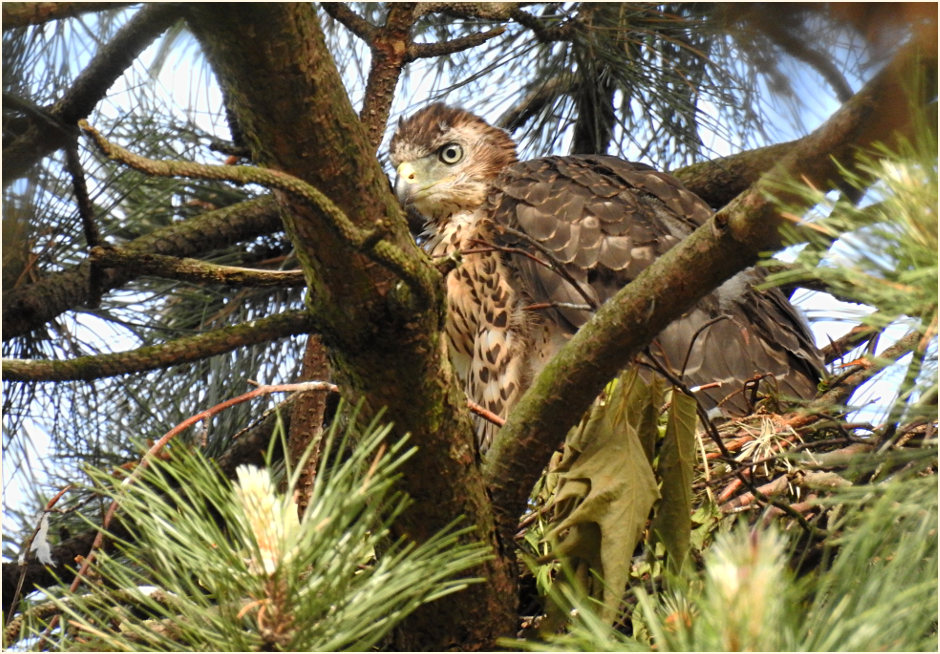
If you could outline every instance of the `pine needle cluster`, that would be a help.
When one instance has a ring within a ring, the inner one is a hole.
[[[45,638],[44,647],[60,650],[254,651],[261,650],[312,651],[365,650],[380,644],[393,627],[417,607],[475,582],[464,574],[487,558],[485,547],[469,541],[466,530],[453,526],[420,545],[390,538],[389,526],[408,504],[407,498],[393,489],[399,467],[414,452],[403,441],[387,446],[390,428],[373,421],[354,440],[335,426],[327,440],[324,459],[337,461],[317,476],[307,511],[299,519],[291,491],[297,475],[288,475],[288,492],[279,492],[268,470],[243,465],[234,483],[224,478],[212,462],[189,448],[177,448],[167,460],[154,461],[132,485],[104,470],[90,472],[101,492],[120,503],[124,523],[130,525],[130,535],[117,542],[114,552],[100,552],[84,585],[74,592],[54,588],[40,607],[51,603],[63,619]],[[24,636],[39,637],[51,618],[35,619],[28,610]]]

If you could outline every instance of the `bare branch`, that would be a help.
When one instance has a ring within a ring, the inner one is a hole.
[[[173,224],[131,241],[122,248],[126,251],[182,256],[193,255],[223,247],[281,229],[282,225],[277,205],[272,197],[267,196],[211,211],[183,222]],[[5,291],[2,296],[3,338],[8,339],[25,334],[68,310],[87,304],[90,297],[91,260],[87,260],[74,268],[45,276],[37,282]],[[113,269],[102,272],[101,288],[107,290],[118,287],[137,276],[138,271],[131,269]]]
[[[110,2],[5,2],[2,5],[2,30],[6,30],[29,25],[36,25],[55,20],[77,16],[83,13],[117,9],[134,3]]]
[[[438,12],[453,16],[464,18],[476,18],[487,20],[503,21],[509,19],[513,11],[525,3],[503,2],[483,2],[479,3],[465,2],[428,2],[419,4],[419,11],[421,15]]]
[[[364,19],[347,6],[345,3],[337,2],[324,2],[319,6],[332,18],[343,25],[357,36],[368,44],[371,44],[374,35],[378,28]]]
[[[877,333],[877,329],[864,325],[858,325],[840,338],[833,341],[821,349],[821,353],[825,362],[828,364],[843,356],[850,351],[861,344],[870,339]]]
[[[510,17],[515,21],[532,31],[541,42],[546,43],[568,40],[572,37],[575,28],[579,23],[574,20],[569,20],[557,26],[551,26],[547,25],[537,17],[518,8],[510,11]]]
[[[196,361],[244,347],[310,331],[314,327],[307,311],[293,311],[249,322],[126,352],[81,357],[64,361],[24,360],[3,358],[2,363],[2,379],[10,381],[42,382],[72,380],[90,380],[163,368]]]
[[[448,55],[480,45],[491,39],[504,33],[506,27],[498,27],[488,31],[457,38],[447,42],[411,44],[408,49],[405,59],[406,63],[416,59]]]
[[[375,30],[367,41],[372,54],[372,61],[362,108],[359,117],[366,129],[368,139],[374,153],[379,147],[387,124],[393,95],[411,44],[410,31],[415,21],[415,3],[394,3],[389,5],[385,23],[381,28]]]
[[[212,264],[198,259],[178,257],[140,252],[132,249],[99,246],[92,249],[91,254],[92,261],[104,267],[131,269],[138,275],[144,274],[190,282],[222,284],[230,286],[273,287],[301,287],[307,285],[302,270],[268,270]]]

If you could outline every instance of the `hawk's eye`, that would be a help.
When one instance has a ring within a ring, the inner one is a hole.
[[[463,157],[463,149],[458,143],[447,143],[438,150],[438,156],[441,162],[450,165],[458,163]]]

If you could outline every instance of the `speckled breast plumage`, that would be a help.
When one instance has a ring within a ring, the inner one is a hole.
[[[527,385],[529,352],[532,348],[532,323],[539,320],[525,310],[526,300],[518,288],[511,283],[511,274],[500,251],[492,247],[490,235],[491,224],[472,214],[453,218],[437,233],[431,234],[425,246],[431,256],[437,258],[459,253],[462,261],[446,278],[448,308],[446,330],[451,363],[469,398],[497,416],[504,417]],[[498,426],[479,416],[475,416],[478,443],[482,452],[487,449]]]

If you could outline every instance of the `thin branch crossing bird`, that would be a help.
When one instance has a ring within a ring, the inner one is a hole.
[[[450,358],[469,399],[504,419],[537,373],[597,307],[712,215],[710,207],[673,177],[645,165],[599,155],[552,156],[519,162],[510,136],[470,112],[434,103],[401,122],[390,144],[390,158],[397,171],[396,192],[403,205],[418,212],[424,219],[423,245],[433,258],[460,254],[460,263],[446,277],[448,310],[446,332]],[[704,387],[696,396],[705,408],[729,416],[745,414],[751,407],[742,387],[746,381],[762,377],[783,396],[812,397],[822,373],[822,360],[804,320],[779,290],[755,291],[764,274],[753,267],[726,281],[658,335],[649,350],[663,367],[689,387]],[[485,451],[498,427],[477,417],[478,444]]]

